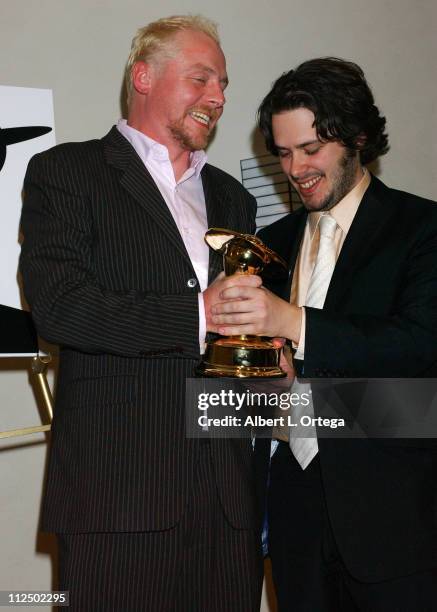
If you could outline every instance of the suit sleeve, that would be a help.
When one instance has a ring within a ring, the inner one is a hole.
[[[109,291],[98,282],[93,257],[93,222],[85,194],[81,193],[77,177],[68,167],[64,159],[61,163],[50,152],[32,158],[24,182],[25,194],[21,222],[24,239],[20,261],[25,296],[30,306],[39,335],[49,342],[91,353],[107,353],[131,357],[175,353],[182,353],[184,357],[199,358],[198,330],[198,299],[196,291],[170,295],[133,291],[117,292]]]
[[[377,312],[377,305],[365,304],[363,315],[358,307],[355,313],[345,315],[306,307],[305,376],[394,377],[434,376],[437,363],[437,205],[431,205],[423,219],[420,232],[413,239],[400,276],[396,298],[388,315],[367,314],[365,309]]]

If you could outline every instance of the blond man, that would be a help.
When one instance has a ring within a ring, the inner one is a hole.
[[[25,290],[40,336],[60,345],[61,361],[47,487],[43,511],[43,529],[57,533],[60,546],[60,588],[70,591],[70,610],[242,612],[259,609],[260,560],[251,481],[251,448],[245,440],[199,441],[185,437],[185,380],[194,374],[207,329],[212,329],[209,307],[221,284],[207,285],[220,272],[220,258],[210,256],[202,238],[208,226],[231,227],[248,233],[254,230],[255,202],[236,180],[206,162],[205,146],[223,111],[227,81],[226,64],[214,24],[204,18],[177,16],[153,22],[137,32],[127,66],[128,115],[101,140],[61,145],[32,159],[26,178],[22,226],[25,237],[21,262]]]

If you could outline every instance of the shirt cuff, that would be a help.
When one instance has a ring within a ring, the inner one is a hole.
[[[296,343],[292,343],[293,348],[296,348],[296,352],[294,356],[295,359],[304,360],[305,342],[306,318],[306,312],[305,307],[302,307],[302,315],[300,333],[299,342],[296,346]]]
[[[205,313],[203,293],[199,293],[198,296],[199,318],[199,342],[200,354],[204,354],[206,347],[206,318]]]

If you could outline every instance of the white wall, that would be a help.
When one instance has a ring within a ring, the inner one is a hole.
[[[201,12],[219,22],[223,46],[227,56],[230,84],[227,93],[228,102],[215,139],[209,150],[210,160],[239,178],[239,160],[253,155],[252,140],[256,108],[276,76],[303,60],[320,55],[335,55],[354,60],[362,66],[372,86],[377,103],[387,116],[392,150],[381,160],[380,175],[388,184],[437,200],[437,114],[435,74],[437,6],[433,0],[308,0],[274,0],[269,3],[259,0],[188,1],[162,0],[149,8],[146,2],[138,0],[16,0],[13,4],[3,1],[1,7],[0,34],[0,84],[54,89],[57,142],[101,137],[120,115],[119,97],[124,64],[135,29],[156,18],[173,13]],[[46,443],[32,444],[25,447],[0,452],[1,496],[0,538],[2,542],[0,564],[0,589],[19,588],[50,588],[51,572],[46,541],[36,544],[36,527]],[[25,372],[15,370],[16,364],[10,362],[7,369],[0,362],[0,429],[21,423],[32,424],[38,417]]]

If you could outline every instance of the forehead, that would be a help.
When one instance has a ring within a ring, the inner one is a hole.
[[[272,129],[275,144],[280,147],[298,146],[306,142],[318,139],[316,129],[314,125],[315,117],[313,112],[304,107],[285,111],[272,115]]]
[[[215,40],[203,32],[192,30],[186,30],[177,33],[172,40],[177,52],[176,58],[177,62],[185,67],[201,63],[220,73],[221,76],[226,73],[226,61],[222,50]]]

